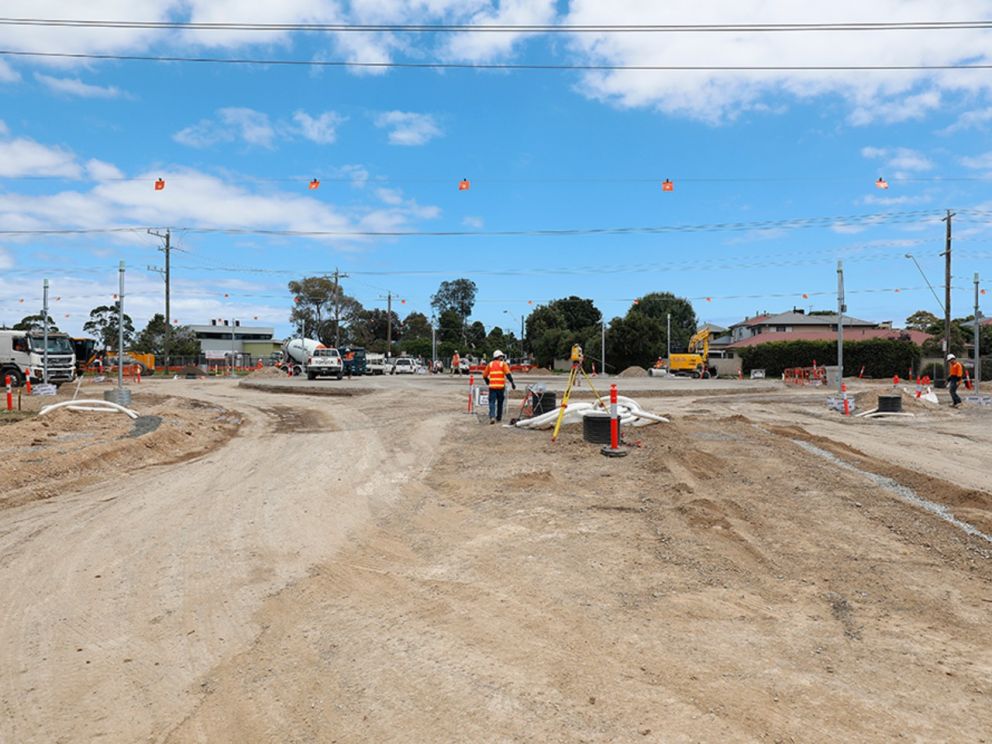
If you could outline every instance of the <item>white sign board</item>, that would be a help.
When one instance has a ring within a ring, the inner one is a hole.
[[[750,375],[751,380],[758,379],[765,379],[765,369],[752,369]]]
[[[222,359],[226,359],[231,352],[227,351],[207,350],[204,353],[206,358],[215,360]]]
[[[57,387],[53,384],[37,384],[32,387],[32,396],[55,396],[57,393]]]

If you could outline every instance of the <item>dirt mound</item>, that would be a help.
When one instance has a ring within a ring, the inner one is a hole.
[[[260,369],[256,369],[249,374],[253,378],[282,378],[288,376],[284,370],[274,367],[267,366]]]
[[[191,365],[187,365],[180,370],[178,374],[182,377],[205,377],[206,373],[199,367]]]
[[[232,437],[241,421],[225,409],[198,401],[137,393],[131,407],[143,415],[136,421],[121,414],[75,412],[63,409],[4,426],[5,439],[0,440],[0,460],[5,463],[0,510],[39,499],[46,499],[100,480],[110,473],[183,460],[203,453]]]
[[[647,371],[642,367],[634,365],[627,368],[620,373],[619,373],[618,377],[629,378],[644,377],[648,376]]]
[[[529,374],[549,375],[553,374],[552,370],[542,367],[534,367],[529,370]]]

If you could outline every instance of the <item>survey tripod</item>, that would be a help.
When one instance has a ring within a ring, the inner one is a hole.
[[[589,376],[584,370],[582,366],[584,358],[582,349],[580,345],[576,344],[572,346],[570,359],[571,366],[567,382],[554,428],[551,441],[556,442],[568,404],[572,390],[577,381],[580,374],[585,379],[603,410],[607,410],[605,403],[593,385]]]

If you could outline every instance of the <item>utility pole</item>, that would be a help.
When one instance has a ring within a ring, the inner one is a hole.
[[[159,233],[148,229],[148,234],[164,239],[164,247],[157,249],[164,252],[165,257],[164,270],[149,266],[148,269],[164,275],[165,287],[165,323],[166,327],[163,342],[163,352],[167,373],[170,361],[171,335],[170,294],[170,279],[171,230],[167,228],[164,234]]]
[[[118,320],[118,351],[117,364],[118,392],[120,400],[116,401],[121,405],[125,405],[122,394],[123,388],[124,339],[123,330],[124,304],[124,296],[125,262],[121,260],[119,266]]]
[[[838,260],[837,267],[838,289],[837,293],[838,309],[838,321],[837,325],[838,331],[838,349],[837,353],[838,363],[838,391],[843,392],[844,365],[843,356],[843,316],[847,309],[845,302],[843,274],[843,262]]]
[[[667,348],[666,363],[670,372],[671,339],[671,315],[670,311],[667,315],[667,339],[666,337]]]
[[[944,348],[945,364],[945,378],[948,373],[949,363],[946,359],[947,355],[951,353],[950,345],[951,339],[951,259],[952,237],[952,219],[954,215],[949,208],[943,221],[946,221],[946,246],[944,254],[945,260],[945,302],[944,306],[945,316]]]
[[[432,315],[431,321],[432,347],[432,372],[437,362],[436,331],[435,333],[435,319]]]
[[[334,291],[333,295],[335,318],[335,348],[340,347],[340,279],[350,277],[346,274],[342,274],[336,267],[334,273]],[[318,341],[319,339],[319,327],[318,329]]]
[[[975,356],[974,371],[974,385],[976,395],[980,394],[981,372],[980,340],[981,326],[981,314],[979,302],[980,286],[979,273],[974,274],[975,299],[974,318],[975,329],[974,334],[974,352]]]
[[[392,326],[391,319],[392,315],[391,308],[391,292],[387,294],[387,350],[386,354],[387,358],[391,355],[391,338]]]
[[[48,301],[49,295],[49,280],[44,278],[43,287],[43,340],[44,344],[43,363],[43,382],[48,385],[49,369],[49,351],[48,347],[49,327],[49,305]]]
[[[605,319],[601,318],[601,363],[604,376],[607,374],[605,345],[606,337],[606,328]]]

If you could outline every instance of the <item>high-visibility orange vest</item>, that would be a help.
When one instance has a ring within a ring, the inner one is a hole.
[[[949,371],[949,377],[956,377],[960,379],[964,378],[963,365],[958,361],[956,360],[951,363]]]
[[[488,387],[495,389],[504,389],[506,385],[506,376],[510,371],[509,366],[503,361],[498,359],[490,362],[486,367],[484,376],[488,379]]]

